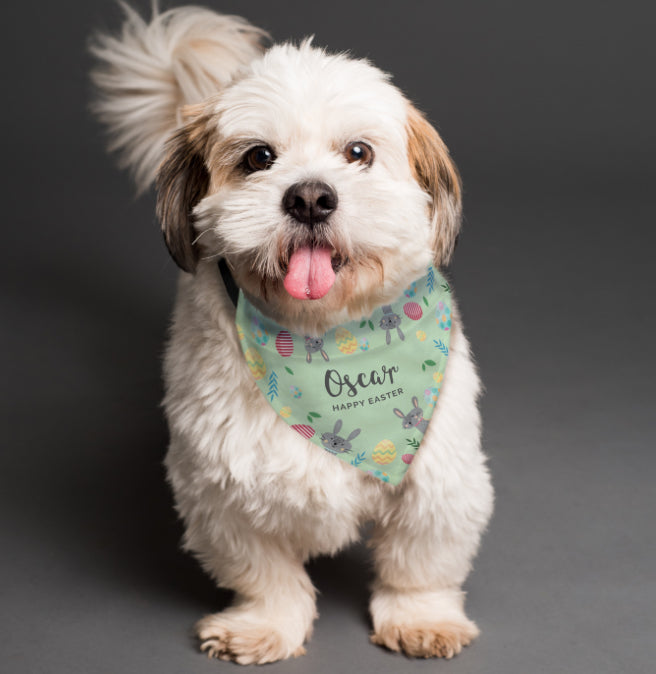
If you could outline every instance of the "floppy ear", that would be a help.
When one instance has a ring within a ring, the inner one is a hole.
[[[349,442],[359,435],[361,431],[361,429],[355,429],[354,431],[350,433],[346,440],[348,442]]]
[[[158,170],[156,181],[157,195],[156,211],[168,250],[179,267],[188,272],[195,272],[198,258],[197,252],[193,247],[194,234],[192,210],[207,192],[209,184],[209,174],[205,163],[209,142],[209,132],[206,125],[207,120],[196,107],[188,106],[183,112],[184,117],[191,120],[169,140],[165,157]]]
[[[412,171],[419,185],[431,198],[431,216],[434,233],[433,246],[437,266],[448,264],[453,253],[460,228],[462,207],[460,176],[446,146],[435,129],[414,106],[408,105],[407,125],[408,143],[408,155]]]

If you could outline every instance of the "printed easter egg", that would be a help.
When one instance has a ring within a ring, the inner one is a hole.
[[[345,328],[340,326],[337,329],[335,333],[335,340],[339,351],[345,354],[351,354],[358,348],[358,342],[351,332]]]
[[[424,331],[420,330],[419,329],[416,333],[416,336],[418,340],[422,342],[426,340],[426,334]]]
[[[403,310],[406,316],[412,320],[418,320],[422,318],[423,312],[421,306],[416,302],[408,302],[403,305]]]
[[[315,430],[311,426],[303,424],[295,424],[290,427],[296,431],[306,439],[310,439],[314,436]]]
[[[374,449],[371,456],[375,462],[381,465],[386,465],[392,462],[396,457],[396,449],[394,444],[389,440],[383,440],[377,444]]]
[[[256,317],[252,318],[251,333],[253,338],[259,345],[263,346],[267,344],[269,340],[269,336],[266,330],[262,327],[260,323]]]
[[[438,371],[433,374],[433,378],[435,382],[439,385],[440,385],[443,380],[443,373]]]
[[[245,355],[246,362],[252,374],[256,380],[262,379],[266,373],[266,367],[262,358],[258,351],[254,348],[250,348],[246,350]]]
[[[415,455],[407,453],[402,456],[402,461],[407,464],[411,464],[413,460]]]
[[[365,351],[369,350],[370,346],[369,341],[366,337],[364,337],[360,339],[359,345],[361,350]]]
[[[424,398],[425,402],[432,406],[436,404],[438,396],[440,391],[437,387],[432,387],[425,390],[424,394]]]
[[[302,395],[302,393],[301,389],[296,386],[290,386],[290,392],[294,398],[299,399]]]
[[[243,328],[238,324],[236,324],[238,335],[240,341],[244,339],[245,336]]]
[[[386,473],[380,470],[369,470],[368,473],[383,481],[384,482],[389,482],[389,475]]]
[[[450,308],[443,301],[439,301],[436,310],[436,321],[442,330],[449,331],[451,327],[451,321]]]
[[[417,289],[417,282],[415,281],[407,288],[405,289],[404,294],[408,297],[413,297],[416,295]]]
[[[280,415],[284,418],[288,418],[290,417],[292,412],[291,407],[287,406],[280,408]]]
[[[275,343],[276,349],[280,355],[284,357],[288,357],[292,355],[294,347],[292,338],[289,332],[285,330],[281,330],[276,337]]]

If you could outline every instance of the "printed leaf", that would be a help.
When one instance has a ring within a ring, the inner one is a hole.
[[[432,267],[430,267],[428,271],[427,281],[427,285],[429,292],[429,294],[433,292],[434,288],[435,277],[434,276],[434,271]]]
[[[371,320],[369,320],[368,323],[369,327],[372,331],[374,330],[374,326]]]
[[[310,416],[314,418],[321,418],[321,415],[318,413],[314,412],[310,412],[309,415]]]
[[[289,374],[294,375],[294,373],[292,369],[286,366],[285,365],[285,369]]]
[[[443,340],[433,340],[434,342],[435,347],[439,349],[445,356],[448,356],[449,351],[447,346],[441,341]]]
[[[357,466],[363,461],[364,461],[366,453],[363,451],[355,456],[351,461],[351,465]]]
[[[441,284],[441,286],[446,292],[450,293],[451,291],[451,289],[448,283],[444,282],[446,283]]]
[[[423,362],[422,364],[422,371],[425,371],[426,370],[426,366]]]
[[[430,366],[434,366],[436,365],[435,361],[429,359],[425,361],[424,361],[426,365]]]
[[[268,379],[268,388],[267,395],[272,403],[278,395],[278,388],[277,381],[278,377],[275,371],[272,371]]]
[[[365,326],[366,322],[366,320],[362,320],[359,326],[361,328],[363,328]]]
[[[426,297],[424,295],[423,300],[424,304],[427,306],[429,306],[429,303]]]
[[[411,439],[407,438],[406,441],[408,445],[409,446],[415,449],[419,449],[419,441],[415,439]]]

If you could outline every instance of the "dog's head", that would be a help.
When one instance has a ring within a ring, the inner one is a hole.
[[[305,42],[299,48],[287,45],[273,47],[216,96],[184,110],[185,124],[171,140],[158,176],[158,212],[168,247],[179,266],[191,272],[224,256],[236,280],[255,304],[275,319],[298,330],[320,333],[341,321],[353,319],[393,299],[432,262],[446,264],[453,251],[460,222],[460,185],[457,171],[438,133],[389,81],[388,77],[369,63],[339,55],[329,55]]]

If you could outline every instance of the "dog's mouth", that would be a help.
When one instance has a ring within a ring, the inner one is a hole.
[[[312,299],[319,299],[326,295],[335,282],[337,274],[348,260],[341,253],[334,248],[324,245],[311,244],[301,246],[290,251],[289,258],[283,284],[285,289],[291,297],[301,300]]]

